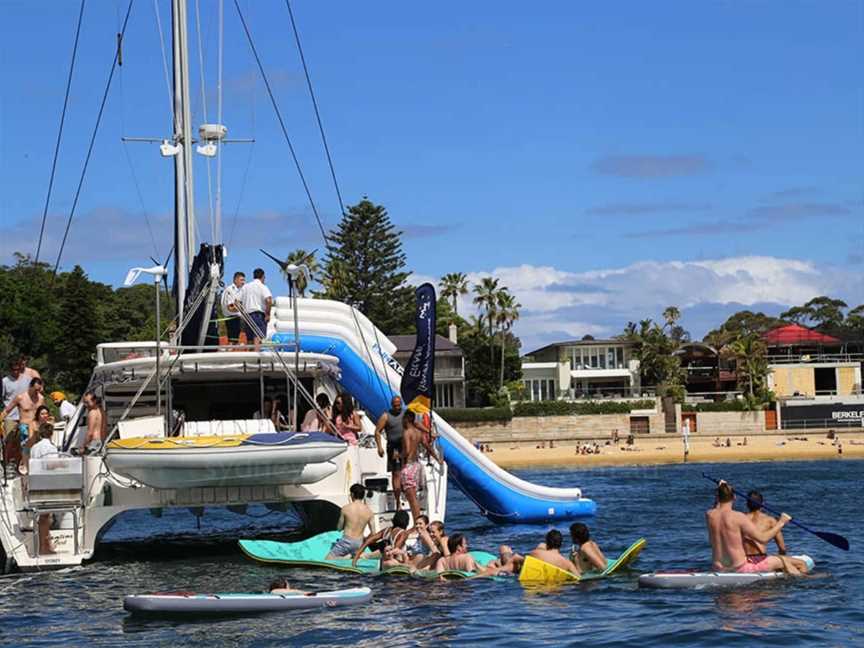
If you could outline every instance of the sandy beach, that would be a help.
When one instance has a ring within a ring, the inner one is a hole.
[[[691,437],[688,462],[730,462],[864,459],[864,432],[840,435],[842,455],[832,440],[826,438],[824,432],[814,433],[799,432],[792,434],[763,435],[755,436],[743,437],[730,437],[731,447],[725,447],[726,437],[721,439],[722,447],[715,447],[715,437]],[[684,446],[681,437],[657,435],[637,438],[632,446],[626,445],[623,440],[617,445],[600,445],[600,454],[579,454],[575,445],[557,445],[553,448],[515,447],[502,443],[492,444],[492,451],[486,455],[502,468],[553,466],[574,466],[646,465],[657,464],[682,463],[684,459]]]

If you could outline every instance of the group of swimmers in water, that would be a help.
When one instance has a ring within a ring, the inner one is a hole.
[[[364,501],[365,489],[361,484],[354,484],[350,490],[351,502],[341,509],[338,528],[344,534],[330,547],[327,560],[350,558],[354,567],[360,559],[378,559],[381,570],[404,566],[411,571],[434,571],[440,574],[449,571],[459,571],[488,576],[518,575],[525,558],[507,545],[500,545],[497,558],[482,567],[469,552],[469,538],[461,533],[446,534],[443,522],[431,521],[424,513],[415,518],[413,527],[409,528],[410,518],[407,511],[399,510],[393,515],[391,526],[372,533],[373,512]],[[539,544],[528,554],[578,576],[587,571],[606,569],[606,559],[599,546],[591,539],[588,527],[581,523],[575,523],[569,528],[574,550],[567,556],[562,554],[563,535],[556,529],[550,530]]]

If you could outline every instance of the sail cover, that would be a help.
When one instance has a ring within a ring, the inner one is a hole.
[[[214,263],[218,265],[220,277],[223,272],[223,246],[202,243],[199,251],[193,261],[189,276],[185,298],[187,308],[191,307],[200,293],[206,289],[210,281],[210,266]],[[181,333],[181,344],[191,346],[197,345],[203,317],[208,319],[206,344],[216,344],[218,336],[214,312],[206,313],[207,298],[199,303],[194,312],[189,318],[188,323]]]
[[[416,288],[416,345],[405,367],[400,388],[401,395],[408,408],[420,414],[428,413],[431,409],[434,391],[434,374],[436,319],[436,298],[434,286],[428,282]]]

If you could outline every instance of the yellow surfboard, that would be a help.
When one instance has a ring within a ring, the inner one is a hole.
[[[519,576],[519,582],[525,584],[558,584],[572,582],[578,582],[581,578],[567,571],[540,560],[531,556],[526,556]]]

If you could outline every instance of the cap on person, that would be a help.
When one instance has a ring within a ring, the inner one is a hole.
[[[66,395],[61,391],[55,391],[50,394],[50,398],[55,402],[55,404],[66,400]]]

